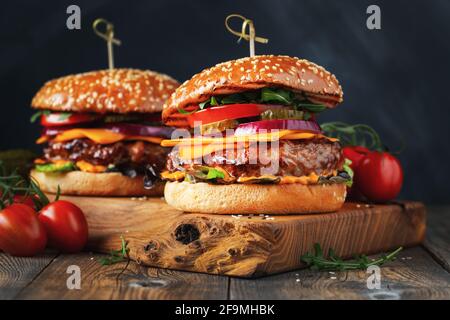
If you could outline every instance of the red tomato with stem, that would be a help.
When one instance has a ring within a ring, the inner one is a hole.
[[[350,167],[354,170],[357,168],[360,162],[365,156],[371,152],[368,148],[360,146],[348,146],[343,148],[343,153],[344,157],[352,161]]]
[[[24,204],[15,203],[3,209],[0,213],[0,249],[14,256],[33,256],[44,251],[47,241],[47,237],[45,229],[39,220],[36,211],[29,206]]]
[[[46,229],[50,246],[55,248],[65,253],[73,253],[80,252],[86,244],[88,239],[88,225],[85,216],[81,209],[72,203],[64,200],[59,200],[46,205],[40,212],[39,219]]]
[[[343,148],[343,153],[344,157],[348,159],[352,162],[350,166],[353,170],[355,172],[361,161],[365,156],[371,152],[368,148],[361,146],[348,146]],[[348,194],[348,198],[354,200],[359,201],[363,201],[363,196],[359,191],[357,187],[356,180],[354,179],[352,187],[347,187]]]
[[[385,202],[393,199],[397,197],[402,187],[403,181],[403,171],[399,160],[391,154],[386,152],[377,152],[375,151],[368,154],[360,161],[355,171],[355,180],[357,190],[370,200],[376,202]]]
[[[34,209],[36,209],[35,204],[33,200],[33,198],[37,199],[39,198],[35,195],[26,195],[28,196],[22,195],[14,195],[13,199],[14,201],[14,203],[21,203],[29,206]]]

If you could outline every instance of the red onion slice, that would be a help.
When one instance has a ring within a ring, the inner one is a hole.
[[[274,120],[265,120],[240,124],[235,130],[234,136],[239,136],[250,135],[254,134],[261,133],[261,131],[269,133],[271,131],[276,129],[279,130],[299,130],[314,133],[322,133],[321,129],[317,122],[313,121],[296,120],[276,119]]]
[[[172,133],[174,129],[167,127],[146,126],[144,125],[124,123],[118,123],[114,124],[107,124],[102,127],[109,130],[114,132],[128,135],[137,136],[146,136],[159,137],[170,138]]]

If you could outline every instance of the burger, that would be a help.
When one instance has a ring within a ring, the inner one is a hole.
[[[160,146],[161,140],[170,136],[172,129],[162,126],[161,113],[164,102],[180,83],[166,75],[150,71],[131,69],[113,69],[70,75],[47,82],[37,93],[32,100],[32,107],[38,110],[31,120],[41,119],[42,134],[36,143],[44,145],[43,155],[36,160],[31,175],[45,192],[55,193],[60,189],[62,194],[73,195],[104,196],[162,196],[163,185],[157,182],[159,172],[164,166],[168,148]]]
[[[182,211],[223,214],[293,214],[336,211],[343,205],[346,195],[346,185],[351,183],[351,172],[343,156],[339,141],[324,135],[316,120],[319,113],[327,109],[333,108],[343,101],[343,92],[336,77],[322,67],[306,60],[285,56],[262,55],[235,60],[216,65],[197,74],[177,88],[165,104],[162,116],[163,122],[167,125],[177,127],[170,139],[162,140],[162,146],[174,147],[169,154],[165,170],[161,175],[166,182],[164,195],[167,203]]]

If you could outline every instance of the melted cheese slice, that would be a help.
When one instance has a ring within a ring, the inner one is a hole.
[[[107,167],[106,166],[98,165],[94,165],[90,163],[83,160],[76,162],[76,166],[82,171],[84,172],[97,173],[102,173],[106,171],[107,169]]]
[[[325,138],[331,141],[337,141],[337,139],[327,137],[321,134],[317,134],[313,133],[303,132],[295,130],[280,130],[280,131],[241,136],[213,137],[198,137],[183,139],[162,140],[161,145],[169,147],[181,144],[184,145],[191,145],[214,144],[230,144],[242,142],[251,142],[256,141],[260,142],[267,141],[272,141],[286,139],[294,140],[299,139]]]
[[[159,137],[137,136],[132,136],[114,132],[110,130],[102,129],[88,129],[81,128],[77,129],[73,129],[65,131],[57,135],[52,141],[58,142],[62,142],[77,139],[87,138],[99,144],[109,144],[125,140],[138,140],[145,141],[157,144],[160,144],[163,139]],[[35,142],[39,144],[46,142],[50,139],[44,135]]]

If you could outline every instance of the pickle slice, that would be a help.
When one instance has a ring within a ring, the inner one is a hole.
[[[236,128],[239,124],[240,123],[236,120],[232,119],[228,119],[220,121],[219,121],[203,125],[200,126],[200,132],[202,135],[209,134],[218,133],[226,130],[227,129],[232,129]]]
[[[300,120],[304,120],[305,113],[302,111],[290,109],[286,109],[282,108],[284,109],[278,109],[274,110],[270,109],[265,111],[261,114],[261,119],[264,120],[285,119]]]

